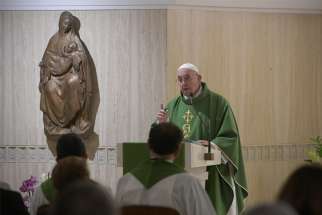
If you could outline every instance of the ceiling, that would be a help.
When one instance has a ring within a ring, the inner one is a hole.
[[[136,9],[145,8],[162,8],[185,7],[198,7],[210,9],[242,10],[285,11],[293,11],[313,13],[321,13],[322,9],[322,0],[93,0],[89,1],[83,0],[71,0],[67,1],[63,0],[0,0],[0,10],[62,10],[66,9],[73,10],[121,9],[127,9],[132,8]]]

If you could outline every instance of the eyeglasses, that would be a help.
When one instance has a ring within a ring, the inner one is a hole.
[[[179,84],[186,83],[190,83],[193,79],[194,77],[190,75],[185,75],[187,76],[179,76],[177,77],[177,81]]]

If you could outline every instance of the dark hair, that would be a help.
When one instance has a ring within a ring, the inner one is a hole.
[[[53,205],[52,210],[52,215],[110,215],[115,214],[115,208],[113,200],[111,196],[104,187],[93,181],[89,180],[81,180],[70,185],[65,188],[62,192],[58,193],[56,200]]]
[[[69,156],[65,158],[58,161],[53,170],[52,177],[54,186],[59,192],[65,188],[65,187],[74,182],[78,180],[85,179],[89,179],[90,175],[87,165],[86,159],[85,159],[81,157],[73,156]]]
[[[181,130],[175,125],[172,123],[168,122],[166,123],[162,123],[152,126],[149,133],[148,143],[151,150],[157,154],[162,155],[168,155],[174,153],[178,150],[180,144],[183,139],[183,135]]]
[[[41,205],[38,207],[36,215],[50,215],[50,211],[51,209],[49,204],[43,204],[45,205]]]
[[[72,156],[87,157],[87,155],[84,143],[81,138],[77,135],[73,133],[68,133],[70,134],[65,134],[61,136],[58,140],[56,148],[57,156],[57,158],[55,159],[59,160],[63,158],[68,156]]]
[[[297,215],[296,211],[288,204],[287,204],[283,202],[276,202],[272,203],[262,203],[255,206],[251,208],[246,210],[243,214],[246,215]]]
[[[290,204],[300,215],[304,214],[309,215],[315,215],[322,214],[322,169],[321,165],[314,164],[312,165],[307,165],[303,166],[296,170],[291,174],[279,193],[278,198],[279,200],[284,201]]]

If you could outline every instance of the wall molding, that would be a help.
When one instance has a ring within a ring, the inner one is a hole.
[[[287,14],[322,14],[322,9],[305,9],[285,8],[260,8],[240,7],[229,7],[209,6],[197,6],[199,5],[192,6],[184,5],[180,6],[176,5],[177,6],[170,6],[166,8],[172,10],[189,9],[191,9],[209,11],[233,12],[243,12],[264,13],[268,13]]]
[[[307,151],[313,149],[313,144],[282,144],[278,145],[257,145],[243,146],[242,148],[243,156],[245,161],[279,161],[302,160],[307,160]],[[30,145],[26,146],[12,145],[6,145],[4,146],[0,146],[0,163],[41,163],[54,162],[54,158],[47,146],[43,145]],[[98,148],[94,158],[90,163],[97,163],[108,164],[116,167],[117,157],[116,147],[103,146]]]
[[[13,190],[18,190],[21,185],[22,181],[28,178],[32,175],[36,177],[40,182],[47,175],[51,174],[52,170],[56,163],[54,158],[47,146],[10,146],[0,146],[0,181],[8,182]],[[95,155],[94,160],[90,160],[87,162],[91,177],[91,178],[104,185],[110,187],[115,190],[117,181],[120,176],[116,167],[116,152],[114,148],[106,147],[99,147]]]
[[[0,10],[97,10],[120,9],[164,9],[176,7],[177,8],[185,7],[210,9],[219,10],[248,11],[273,12],[302,13],[322,13],[322,0],[264,0],[259,1],[253,0],[238,0],[240,1],[232,0],[138,0],[134,1],[126,0],[94,0],[90,1],[74,0],[68,1],[56,0],[52,1],[30,0],[22,1],[24,0],[2,0],[0,3]]]
[[[301,160],[303,161],[308,159],[307,157],[307,153],[308,151],[313,149],[313,144],[281,144],[279,145],[258,145],[244,146],[242,147],[243,155],[245,161],[282,161]]]
[[[0,148],[0,163],[42,163],[55,162],[55,159],[48,147],[49,146],[44,145],[38,146],[40,145],[30,145],[26,146],[16,145],[2,145]],[[89,163],[95,163],[115,165],[116,167],[116,147],[103,147],[98,148],[96,152],[93,160],[89,160]]]

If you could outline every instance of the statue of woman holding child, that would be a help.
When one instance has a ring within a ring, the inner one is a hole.
[[[41,95],[40,108],[43,113],[44,128],[50,150],[55,154],[54,145],[60,135],[68,133],[74,133],[80,135],[84,140],[89,148],[94,148],[89,145],[98,145],[98,138],[94,131],[95,119],[99,104],[99,93],[98,84],[95,66],[92,58],[86,46],[79,36],[80,22],[78,18],[73,16],[70,12],[66,11],[61,14],[59,21],[59,31],[52,36],[50,40],[40,63],[40,79],[39,88]]]

